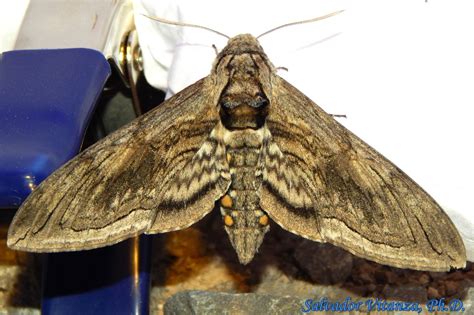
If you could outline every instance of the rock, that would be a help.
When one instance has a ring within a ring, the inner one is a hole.
[[[371,283],[367,285],[367,291],[370,293],[375,292],[377,290],[377,286],[373,283]]]
[[[423,273],[423,275],[422,273],[418,279],[418,282],[422,285],[427,285],[430,281],[430,277],[427,273]]]
[[[314,242],[307,240],[303,240],[295,251],[294,256],[300,266],[308,275],[312,281],[323,284],[333,284],[342,282],[346,280],[352,272],[353,262],[352,255],[341,248],[328,244]]]
[[[452,281],[448,281],[448,280],[444,282],[446,290],[446,295],[448,296],[452,296],[458,292],[459,292],[461,283],[460,282]]]
[[[462,272],[452,272],[454,273],[447,274],[447,276],[446,278],[453,281],[461,281],[465,279],[466,275]]]
[[[437,299],[441,297],[441,296],[438,290],[435,288],[431,286],[429,286],[427,290],[427,295],[429,299]]]
[[[376,282],[374,277],[373,274],[367,272],[363,272],[359,274],[358,274],[356,278],[359,282],[360,283],[370,284],[374,284]]]
[[[304,300],[296,298],[286,297],[276,297],[267,295],[251,294],[234,294],[204,291],[185,291],[177,294],[168,299],[164,306],[164,315],[170,315],[193,314],[209,314],[207,315],[220,314],[290,314],[299,313],[304,304]]]
[[[0,310],[0,315],[40,315],[41,313],[39,309],[31,308],[7,307],[9,308],[7,308]]]
[[[446,297],[446,288],[444,284],[445,283],[438,283],[437,287],[436,287],[441,297]]]
[[[39,308],[40,300],[40,274],[33,264],[32,260],[30,266],[0,265],[0,314],[6,308],[15,306],[14,314],[25,309]],[[6,313],[10,315],[10,310]]]
[[[424,287],[409,285],[401,285],[399,286],[386,286],[383,290],[383,294],[387,300],[402,301],[418,302],[422,303],[426,302],[427,298],[427,293]]]
[[[464,309],[463,314],[474,314],[474,286],[470,286],[466,291],[466,293],[464,297],[462,298],[463,304]]]
[[[429,272],[429,274],[433,280],[437,280],[441,279],[446,276],[446,272]]]

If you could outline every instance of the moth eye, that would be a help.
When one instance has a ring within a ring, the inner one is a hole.
[[[261,92],[260,92],[255,95],[255,99],[251,104],[252,107],[257,108],[263,107],[267,106],[269,102],[268,101],[267,97]]]
[[[222,197],[220,201],[222,206],[226,208],[231,208],[233,203],[232,200],[232,198],[228,195],[226,195]]]
[[[220,105],[221,107],[229,109],[232,109],[238,106],[240,104],[237,102],[226,99],[222,99],[224,100],[221,100]]]
[[[259,217],[259,224],[263,226],[264,226],[268,225],[269,221],[269,219],[267,215],[263,215]]]
[[[224,218],[224,224],[229,227],[233,225],[234,223],[234,222],[233,218],[229,215],[225,215]]]
[[[268,100],[266,99],[258,99],[255,103],[254,107],[256,108],[263,107],[267,106],[268,104]]]

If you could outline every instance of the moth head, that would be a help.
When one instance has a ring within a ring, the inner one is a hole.
[[[257,252],[264,238],[264,235],[269,231],[269,217],[259,209],[254,211],[224,211],[223,216],[224,226],[232,245],[236,252],[240,263],[247,264],[251,261]]]
[[[248,34],[243,34],[230,39],[228,44],[219,55],[216,62],[214,74],[217,78],[216,82],[220,83],[221,88],[218,100],[219,112],[223,125],[228,129],[258,129],[262,127],[268,114],[270,102],[269,95],[271,95],[271,80],[274,69],[262,49],[255,37]]]
[[[216,64],[217,64],[219,59],[229,55],[239,55],[245,53],[255,53],[264,54],[266,58],[266,56],[261,46],[256,37],[250,34],[241,34],[236,36],[229,39],[226,46],[222,50],[217,57]]]

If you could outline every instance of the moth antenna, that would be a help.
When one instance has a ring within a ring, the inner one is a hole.
[[[337,118],[347,118],[347,115],[345,114],[328,114],[332,117]]]
[[[298,21],[285,24],[279,26],[271,29],[261,34],[256,37],[257,39],[261,38],[261,37],[279,29],[290,26],[308,23],[319,21],[328,18],[339,14],[345,11],[346,10],[339,10],[325,15],[310,19],[306,20]]]
[[[277,72],[278,70],[282,70],[288,72],[289,71],[288,68],[284,67],[280,67],[282,66],[276,68]]]
[[[200,25],[187,23],[175,21],[166,20],[166,19],[158,17],[152,17],[142,13],[140,14],[152,20],[157,21],[161,23],[179,26],[190,27],[200,28],[206,30],[213,32],[228,39],[230,39],[231,38],[227,35],[213,29]]]
[[[215,44],[212,44],[213,49],[215,50],[216,56],[219,54],[218,50]]]

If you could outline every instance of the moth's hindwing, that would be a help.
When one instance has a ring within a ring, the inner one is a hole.
[[[273,139],[268,129],[265,132],[266,141],[263,150],[263,184],[261,190],[261,206],[270,216],[277,223],[289,231],[313,240],[322,242],[323,240],[320,234],[319,222],[317,214],[314,210],[317,202],[313,193],[317,189],[310,186],[316,184],[313,180],[313,174],[306,166],[306,161],[296,153],[302,152],[295,147],[290,151],[283,153]],[[284,137],[283,133],[278,135]],[[292,135],[285,134],[289,137]]]
[[[208,138],[190,160],[186,158],[184,152],[181,156],[177,156],[174,165],[174,172],[166,174],[163,180],[165,188],[159,200],[156,210],[156,215],[151,226],[146,232],[148,234],[153,233],[166,232],[185,228],[198,221],[212,209],[216,200],[225,194],[230,184],[230,176],[228,164],[225,160],[225,148],[219,131],[222,127],[221,123],[217,125],[210,134]]]
[[[33,191],[18,211],[10,227],[8,238],[8,246],[15,249],[40,252],[50,252],[88,249],[109,245],[143,232],[157,233],[188,226],[201,218],[214,207],[214,200],[220,198],[228,184],[220,175],[222,170],[218,168],[215,160],[208,160],[209,156],[215,154],[218,148],[210,134],[219,121],[217,110],[210,98],[212,94],[207,90],[208,84],[205,78],[184,90],[151,112],[135,120],[81,153],[50,176]],[[199,195],[205,196],[204,202],[195,202]],[[200,176],[199,168],[204,168],[207,176]],[[173,203],[181,206],[170,207]]]
[[[260,196],[262,208],[283,228],[310,239],[318,241],[326,241],[342,247],[359,256],[385,264],[405,268],[440,271],[463,267],[466,260],[465,249],[461,238],[450,219],[430,196],[404,173],[379,153],[342,126],[299,91],[282,79],[276,76],[273,82],[272,109],[266,121],[270,139],[267,146],[265,174]]]

